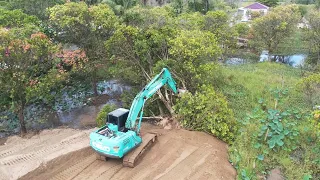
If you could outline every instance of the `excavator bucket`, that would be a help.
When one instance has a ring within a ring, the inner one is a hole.
[[[138,161],[143,157],[144,152],[150,148],[155,142],[157,138],[158,134],[156,133],[146,133],[142,138],[142,142],[138,147],[134,149],[124,156],[123,161],[123,166],[132,168],[136,166]]]

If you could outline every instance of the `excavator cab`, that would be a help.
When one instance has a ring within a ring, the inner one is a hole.
[[[108,112],[107,119],[106,123],[112,123],[113,125],[117,125],[117,127],[116,131],[126,132],[125,124],[129,113],[129,109],[119,108],[115,110],[109,113]]]

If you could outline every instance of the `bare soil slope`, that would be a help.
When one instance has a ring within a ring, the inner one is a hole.
[[[88,146],[89,140],[88,131],[80,131],[69,129],[60,129],[45,131],[30,139],[23,139],[16,137],[9,138],[5,145],[0,146],[0,177],[7,177],[4,179],[16,179],[19,177],[22,179],[54,179],[58,180],[77,179],[106,179],[125,180],[130,179],[134,180],[139,179],[166,179],[170,180],[187,179],[235,179],[237,173],[228,161],[227,150],[227,145],[221,141],[207,134],[198,132],[192,132],[184,130],[164,130],[144,123],[142,128],[144,132],[151,131],[157,131],[162,134],[158,139],[154,146],[147,152],[141,161],[135,168],[122,167],[122,159],[112,159],[107,162],[96,160],[94,152]]]

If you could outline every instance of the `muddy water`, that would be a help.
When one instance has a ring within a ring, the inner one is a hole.
[[[122,104],[118,97],[125,91],[130,90],[130,87],[119,83],[118,81],[112,80],[110,81],[104,81],[99,83],[97,88],[101,89],[99,96],[94,98],[94,105],[86,105],[79,107],[74,108],[68,111],[58,111],[54,113],[51,113],[48,119],[48,123],[53,126],[59,126],[64,125],[73,128],[83,128],[92,127],[96,125],[95,120],[99,112],[104,105],[109,104],[113,104],[117,106],[117,107],[121,107]],[[69,98],[65,100],[70,104],[73,104],[72,99]]]

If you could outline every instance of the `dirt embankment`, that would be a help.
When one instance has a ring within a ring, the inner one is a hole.
[[[228,161],[227,149],[227,145],[221,141],[207,134],[198,132],[192,132],[184,130],[164,130],[148,124],[143,124],[142,128],[144,132],[151,131],[157,131],[162,134],[154,145],[145,155],[139,164],[134,168],[123,167],[121,159],[112,159],[107,162],[96,160],[95,155],[89,146],[89,134],[91,130],[84,131],[69,129],[62,129],[46,130],[35,136],[30,139],[23,139],[15,136],[8,139],[5,145],[0,146],[0,179],[58,179],[106,179],[125,180],[130,179],[134,180],[139,179],[213,179],[217,180],[222,179],[235,179],[237,173]]]

